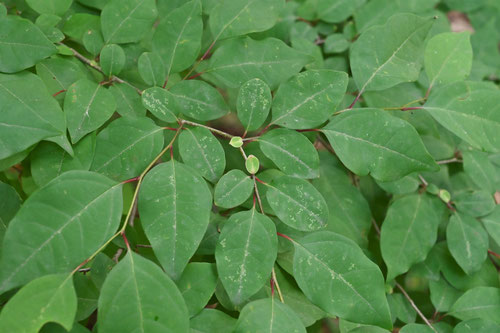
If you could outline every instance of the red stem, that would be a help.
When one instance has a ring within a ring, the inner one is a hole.
[[[195,74],[185,79],[187,80],[191,80],[196,78],[202,75],[203,73],[204,75],[204,72],[200,72],[200,73]]]
[[[401,111],[418,110],[423,109],[423,107],[404,107],[406,108],[401,108]]]
[[[490,250],[488,250],[488,253],[494,256],[499,259],[500,259],[500,254],[494,252]]]
[[[122,184],[129,183],[139,180],[140,177],[138,177],[140,176],[136,177],[123,181]]]
[[[286,239],[293,242],[293,240],[288,236],[281,233],[277,232],[277,235]]]
[[[321,130],[319,129],[299,129],[295,131],[299,132],[318,132]]]
[[[128,250],[130,250],[130,245],[128,240],[125,234],[125,232],[122,232],[121,235],[123,238],[125,243]]]
[[[256,177],[255,176],[255,180],[260,183],[264,185],[267,185],[267,183],[263,181]]]
[[[348,109],[352,109],[359,99],[360,99],[362,91],[361,93],[360,91],[354,100],[348,108]]]
[[[55,97],[60,94],[67,91],[65,90],[67,89],[63,89],[53,94],[52,96]]]

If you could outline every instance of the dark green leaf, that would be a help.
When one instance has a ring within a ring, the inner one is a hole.
[[[21,205],[21,199],[19,195],[14,188],[7,184],[0,182],[0,244],[2,244],[5,233],[8,225],[10,221],[15,215],[19,209]],[[1,248],[0,253],[1,255]]]

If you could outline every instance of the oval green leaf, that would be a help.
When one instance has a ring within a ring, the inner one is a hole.
[[[254,184],[251,178],[241,170],[234,169],[222,176],[215,188],[214,197],[215,205],[222,208],[232,208],[240,205],[246,201],[251,194],[254,188]]]
[[[255,78],[244,83],[240,88],[238,94],[236,107],[239,120],[241,121],[245,128],[245,132],[252,131],[258,129],[264,122],[266,120],[269,113],[272,101],[272,95],[269,86],[263,81],[257,78]]]

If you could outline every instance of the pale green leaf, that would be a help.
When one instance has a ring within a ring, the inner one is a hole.
[[[395,200],[390,206],[381,228],[380,244],[381,248],[382,256],[388,268],[387,279],[389,281],[406,272],[415,264],[424,261],[437,239],[438,227],[441,221],[442,212],[440,210],[439,201],[424,194],[413,194]]]
[[[458,213],[454,213],[450,218],[446,231],[447,242],[449,250],[453,257],[463,270],[469,275],[480,270],[482,265],[487,258],[488,242],[488,234],[477,220],[467,215]]]
[[[71,137],[72,143],[76,143],[85,135],[97,129],[107,121],[112,115],[117,107],[113,95],[105,88],[99,84],[86,79],[80,79],[69,87],[64,100],[64,109],[69,131]]]
[[[155,0],[110,0],[104,7],[101,13],[101,25],[105,43],[127,43],[136,42],[143,38],[146,33],[149,32],[157,16],[156,4]]]
[[[336,316],[354,322],[379,326],[388,329],[392,329],[392,324],[388,305],[385,295],[385,288],[384,279],[378,266],[369,260],[355,243],[344,237],[330,232],[323,231],[310,234],[298,242],[294,242],[295,250],[293,265],[294,276],[300,288],[311,301],[332,316]],[[370,281],[369,285],[365,281]]]
[[[321,131],[325,134],[341,161],[352,171],[358,175],[363,176],[368,174],[380,181],[390,181],[399,179],[413,172],[420,171],[436,171],[440,169],[425,148],[416,130],[407,122],[392,116],[386,112],[378,109],[354,109],[336,116]]]
[[[465,80],[470,73],[472,65],[472,47],[470,43],[470,36],[469,32],[463,32],[461,33],[443,33],[435,36],[429,40],[425,49],[424,60],[425,69],[430,82],[428,87],[432,87],[437,84],[445,84]]]
[[[222,229],[216,249],[215,256],[220,279],[233,304],[239,305],[257,292],[269,281],[277,254],[277,247],[278,243],[274,224],[271,219],[257,212],[255,207],[249,211],[240,212],[231,216]]]
[[[283,176],[274,180],[268,185],[268,189],[266,197],[269,204],[273,210],[282,222],[295,229],[306,231],[314,231],[325,227],[327,223],[329,214],[325,200],[319,192],[310,183],[303,179],[287,176]]]
[[[164,84],[166,76],[165,73],[164,64],[159,54],[152,52],[145,52],[138,58],[138,67],[139,73],[142,78],[148,85],[157,86],[161,86]]]
[[[188,311],[190,317],[194,316],[202,310],[207,304],[215,290],[217,282],[217,272],[215,264],[204,262],[192,262],[187,265],[182,275],[177,283],[177,285],[185,301]]]
[[[304,326],[293,310],[285,303],[281,303],[277,297],[273,297],[257,300],[247,304],[242,310],[238,319],[234,333],[258,332],[263,333],[279,333],[283,332],[298,333],[305,333],[306,331]]]
[[[223,175],[215,187],[214,198],[216,205],[223,208],[233,208],[245,202],[251,194],[254,188],[254,184],[251,178],[241,170],[235,169]]]
[[[22,18],[18,16],[6,16],[0,19],[0,30],[2,33],[0,36],[0,59],[3,59],[0,63],[0,72],[9,73],[14,73],[33,66],[41,60],[55,54],[57,50],[53,43],[49,41],[40,29],[28,20]]]
[[[156,167],[147,174],[140,189],[138,208],[145,233],[151,244],[156,256],[169,276],[178,279],[203,238],[208,225],[212,206],[212,196],[206,183],[195,171],[181,163],[172,160]]]
[[[164,89],[158,87],[154,87],[148,89],[143,92],[142,97],[142,103],[153,115],[162,120],[168,122],[176,122],[177,120],[174,103],[175,103],[174,99],[171,93]]]
[[[7,303],[3,308],[0,317],[0,332],[5,333],[11,332],[36,333],[41,329],[43,325],[49,322],[55,322],[59,324],[69,331],[72,328],[77,308],[77,302],[76,295],[72,280],[72,276],[68,274],[54,274],[41,277],[32,281],[19,290]]]
[[[4,159],[15,154],[20,153],[41,140],[50,140],[56,137],[65,136],[66,126],[63,114],[56,100],[51,97],[44,85],[43,81],[37,76],[28,72],[21,73],[12,75],[0,74],[0,159]]]
[[[258,78],[264,81],[273,91],[280,84],[299,72],[303,66],[312,61],[308,56],[293,49],[280,40],[272,38],[256,41],[248,37],[231,39],[223,41],[211,57],[209,61],[202,63],[199,67],[199,71],[204,73],[203,77],[217,82],[224,86],[231,88],[238,88],[244,83],[253,78]]]
[[[187,309],[181,294],[174,283],[157,265],[133,252],[129,251],[127,255],[115,266],[108,276],[102,288],[99,300],[97,325],[100,333],[129,332],[146,332],[151,333],[170,332],[189,333],[189,319]]]
[[[319,158],[318,153],[313,144],[303,134],[287,129],[275,129],[262,136],[257,140],[263,153],[277,165],[284,173],[288,175],[307,179],[319,177]]]
[[[153,50],[160,55],[165,66],[166,76],[167,77],[174,73],[179,72],[187,68],[195,62],[201,47],[201,41],[203,26],[201,11],[201,4],[199,0],[194,0],[188,2],[170,12],[169,15],[163,18],[157,28],[153,36]]]
[[[104,73],[110,77],[110,76],[119,74],[125,66],[125,54],[123,49],[119,45],[113,44],[109,44],[104,46],[100,54],[100,61],[101,67]]]
[[[275,95],[272,108],[272,120],[271,124],[275,124],[294,129],[303,129],[314,128],[328,120],[333,114],[337,107],[340,103],[346,91],[348,81],[348,77],[347,73],[329,70],[312,70],[300,73],[281,85]]]
[[[270,110],[272,99],[270,88],[265,82],[257,78],[255,78],[244,83],[240,88],[237,99],[237,105],[236,105],[238,117],[244,126],[246,132],[258,129],[264,122],[266,120]]]
[[[367,0],[317,0],[317,6],[318,18],[324,21],[331,23],[338,23],[343,21],[353,14],[357,8],[361,7]]]
[[[361,93],[367,90],[383,90],[403,82],[417,81],[422,65],[422,57],[424,41],[432,25],[432,20],[422,18],[413,14],[394,14],[384,25],[375,26],[363,33],[352,45],[350,61],[353,77]]]
[[[475,318],[478,318],[495,322],[496,324],[500,324],[500,316],[498,315],[500,312],[500,288],[484,287],[477,287],[467,291],[467,292],[460,297],[452,307],[449,313],[451,315],[462,320],[467,320]]]
[[[219,310],[207,308],[202,310],[199,314],[191,319],[190,322],[191,333],[233,333],[236,325],[236,319]]]
[[[226,163],[224,150],[221,144],[213,134],[207,129],[199,127],[190,128],[186,128],[182,131],[179,137],[179,144],[180,154],[185,164],[195,169],[205,178],[214,184],[222,175],[226,166]]]
[[[26,201],[8,227],[3,244],[0,279],[0,290],[5,291],[21,285],[45,274],[68,272],[73,269],[102,245],[116,230],[120,221],[122,210],[122,200],[121,185],[114,182],[103,176],[96,173],[85,171],[69,171],[56,178],[48,184],[31,195]]]

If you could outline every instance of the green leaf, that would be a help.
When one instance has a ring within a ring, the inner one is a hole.
[[[329,232],[322,231],[310,234],[294,244],[295,248],[293,267],[294,276],[300,288],[311,301],[332,316],[336,316],[354,322],[379,326],[388,329],[392,329],[392,324],[387,301],[385,295],[385,286],[383,277],[379,267],[368,259],[357,245],[345,237]],[[365,281],[370,281],[369,285]]]
[[[484,287],[477,287],[469,290],[460,297],[452,307],[449,313],[451,315],[462,320],[467,320],[476,318],[493,321],[497,324],[500,324],[500,318],[498,314],[500,311],[500,288]]]
[[[408,324],[401,328],[400,333],[431,333],[435,332],[435,329],[437,333],[438,332],[434,327],[434,330],[424,324],[420,324],[412,323]]]
[[[48,14],[63,15],[70,7],[72,3],[72,0],[26,0],[26,2],[32,9],[41,14]]]
[[[0,74],[0,148],[0,159],[4,159],[17,153],[19,153],[42,140],[56,141],[55,138],[65,135],[66,126],[63,114],[57,102],[48,93],[41,79],[35,75],[28,72],[21,73],[12,75]]]
[[[450,218],[446,231],[447,242],[449,250],[453,257],[463,270],[469,275],[479,270],[487,257],[488,243],[488,235],[479,222],[474,218],[464,214],[458,213],[454,213]]]
[[[405,121],[392,116],[379,109],[354,109],[337,116],[321,130],[326,136],[341,161],[354,173],[361,176],[369,174],[379,181],[390,181],[399,179],[413,172],[420,171],[437,171],[439,168],[424,146],[415,129]]]
[[[112,115],[117,107],[113,95],[105,88],[99,84],[86,79],[80,79],[69,87],[64,100],[64,109],[72,142],[76,143],[87,134],[97,129],[107,121]]]
[[[294,129],[303,129],[314,128],[320,125],[330,118],[341,101],[346,91],[348,81],[348,77],[347,73],[328,70],[313,70],[300,73],[281,85],[276,93],[273,103],[272,120],[271,124],[275,124]]]
[[[472,65],[472,47],[470,43],[470,32],[463,32],[461,33],[445,33],[439,34],[430,39],[425,49],[424,62],[426,72],[430,82],[429,87],[439,84],[440,85],[465,80],[470,73]]]
[[[279,16],[280,11],[284,8],[284,0],[222,0],[216,7],[212,9],[210,13],[209,24],[212,35],[214,40],[243,35],[254,32],[258,32],[267,30],[274,26]]]
[[[442,211],[438,200],[434,199],[424,194],[413,194],[395,200],[390,206],[381,228],[380,244],[381,248],[382,256],[388,268],[387,279],[389,281],[406,272],[415,264],[424,261],[437,239],[438,227],[441,221]]]
[[[260,290],[270,279],[272,269],[276,260],[278,243],[274,224],[271,219],[257,212],[255,206],[252,210],[237,213],[231,216],[222,229],[216,249],[215,255],[219,277],[232,302],[237,306]]]
[[[179,137],[179,144],[180,154],[185,164],[195,169],[205,178],[214,184],[222,175],[226,166],[225,154],[222,146],[213,134],[207,129],[199,127],[191,128],[192,129],[187,128],[182,131]]]
[[[75,170],[89,170],[94,156],[95,146],[95,134],[90,134],[78,142],[74,147],[74,156],[72,157],[64,150],[52,143],[48,142],[41,142],[32,153],[31,158],[31,172],[34,182],[39,186],[43,186],[66,171]]]
[[[236,320],[225,313],[221,311],[214,309],[206,308],[201,311],[197,316],[193,317],[190,321],[190,327],[192,333],[233,333],[236,325]]]
[[[471,180],[482,189],[484,189],[491,193],[495,192],[495,185],[499,178],[498,174],[494,167],[492,163],[488,158],[488,154],[478,151],[462,151],[463,163],[463,167],[466,174],[470,176]]]
[[[350,44],[349,42],[343,34],[339,33],[335,33],[330,35],[325,39],[324,46],[324,52],[328,54],[332,54],[344,52],[345,51],[349,48]]]
[[[252,179],[242,171],[238,169],[233,169],[221,177],[221,178],[215,187],[214,198],[216,206],[223,208],[232,208],[240,205],[246,201],[253,191],[254,187],[254,184]]]
[[[43,325],[49,322],[54,322],[59,324],[64,327],[67,331],[71,330],[77,309],[77,301],[71,275],[65,274],[55,274],[44,276],[32,281],[19,290],[7,303],[3,308],[0,317],[0,322],[1,332],[30,332],[34,333],[39,332]]]
[[[85,76],[85,72],[74,62],[66,59],[58,58],[49,58],[37,63],[36,66],[36,74],[42,79],[51,95],[53,95],[59,92],[60,93],[54,97],[58,100],[63,100],[65,95],[64,90],[67,90],[72,83]]]
[[[91,170],[101,173],[115,180],[121,181],[138,176],[153,160],[162,150],[164,142],[163,129],[155,125],[151,119],[145,117],[141,117],[136,119],[128,118],[120,118],[114,121],[98,134],[96,141],[96,148]]]
[[[11,186],[0,181],[0,244],[4,243],[2,242],[9,223],[15,215],[19,209],[21,205],[22,200],[16,190]],[[2,250],[0,249],[0,255]]]
[[[201,11],[201,2],[197,0],[186,2],[186,3],[170,12],[169,15],[162,19],[153,36],[153,50],[160,55],[165,65],[166,77],[178,72],[184,70],[194,63],[201,48],[201,41],[203,26]]]
[[[104,46],[100,54],[100,61],[101,67],[104,73],[110,77],[113,75],[116,75],[120,73],[124,67],[125,63],[125,54],[123,50],[119,45],[113,44],[109,44]]]
[[[366,2],[366,0],[317,0],[317,6],[318,18],[326,22],[333,23],[338,23],[343,21],[353,14],[354,12]]]
[[[221,94],[214,87],[203,81],[197,80],[186,80],[178,83],[171,88],[170,93],[174,96],[176,110],[187,116],[197,120],[206,121],[216,119],[221,117],[228,113],[229,109]]]
[[[275,129],[265,134],[257,140],[263,153],[270,159],[286,174],[297,177],[309,179],[319,177],[319,157],[317,151],[309,139],[302,134],[297,132],[285,129]]]
[[[148,89],[143,92],[142,97],[142,102],[143,106],[149,110],[156,117],[164,121],[172,123],[177,121],[175,109],[175,102],[171,93],[164,89],[158,87],[154,87]]]
[[[189,332],[189,319],[187,309],[181,294],[173,282],[157,265],[133,252],[129,251],[127,255],[115,266],[108,276],[102,288],[98,306],[99,310],[97,324],[100,333],[113,332],[149,332],[153,333],[160,332]]]
[[[220,45],[211,57],[209,61],[201,63],[198,71],[203,72],[203,77],[217,82],[224,86],[231,88],[238,88],[244,83],[253,78],[258,78],[262,80],[273,90],[280,84],[299,72],[305,64],[309,63],[311,60],[308,56],[293,49],[280,40],[272,38],[256,41],[248,37],[243,38],[229,39],[219,44]]]
[[[474,318],[458,323],[455,327],[453,333],[487,333],[500,331],[500,324],[497,324],[491,321],[478,318]]]
[[[122,199],[121,186],[101,175],[86,171],[71,171],[63,174],[52,181],[44,187],[33,193],[26,201],[8,227],[3,244],[0,279],[0,291],[6,291],[46,274],[67,272],[73,269],[95,251],[112,235],[119,225],[122,209]]]
[[[247,304],[242,310],[238,319],[236,327],[234,331],[236,333],[252,332],[273,333],[283,332],[304,333],[306,332],[305,328],[301,321],[297,318],[297,314],[287,305],[274,297],[261,299]]]
[[[193,170],[181,163],[172,160],[156,167],[149,172],[144,179],[140,192],[138,206],[142,224],[156,256],[169,276],[177,280],[190,259],[196,250],[202,239],[208,226],[212,204],[212,196],[205,181]]]
[[[495,208],[496,204],[492,195],[484,190],[478,190],[476,191],[465,191],[461,192],[454,197],[454,204],[458,211],[464,213],[473,217],[477,217],[484,216],[492,212]]]
[[[246,171],[252,175],[254,175],[258,172],[260,167],[260,163],[259,159],[255,156],[251,154],[246,158],[245,163]]]
[[[190,317],[195,315],[201,311],[207,304],[215,290],[217,282],[217,271],[214,264],[203,262],[193,262],[188,264],[177,284],[178,287],[186,303],[188,311]]]
[[[113,95],[115,99],[117,107],[117,111],[121,116],[126,117],[136,118],[141,117],[146,115],[146,111],[142,104],[141,97],[134,88],[126,84],[118,84],[116,83],[108,89]],[[145,93],[144,91],[143,97]]]
[[[480,82],[460,82],[437,88],[432,91],[424,107],[441,125],[477,149],[492,152],[500,152],[500,112],[498,112],[500,103],[500,93],[496,87]]]
[[[137,42],[142,39],[145,34],[149,32],[157,16],[157,12],[156,5],[154,0],[110,0],[104,7],[101,13],[101,23],[103,35],[106,43],[128,43]]]
[[[288,176],[282,176],[272,181],[268,189],[266,197],[271,207],[281,221],[294,229],[305,231],[314,231],[325,227],[328,220],[328,209],[325,200],[319,192],[310,183],[305,180]]]
[[[240,88],[238,94],[236,107],[239,120],[241,121],[245,128],[245,132],[256,130],[265,122],[269,113],[272,101],[272,95],[269,86],[263,81],[257,78],[255,78],[244,83]]]
[[[397,318],[404,323],[414,323],[416,318],[417,313],[412,307],[411,305],[402,294],[398,293],[394,293],[389,295],[388,293],[387,298],[390,309],[393,316],[393,320]]]
[[[500,205],[497,205],[491,214],[482,218],[481,219],[485,228],[496,243],[500,246]]]
[[[164,84],[166,76],[163,61],[158,53],[150,52],[145,52],[138,58],[138,67],[139,73],[142,78],[148,85],[157,86],[161,86]]]
[[[429,285],[430,295],[431,301],[437,311],[441,312],[445,312],[449,311],[451,307],[461,295],[461,292],[449,284],[442,278],[438,281],[429,281]]]
[[[432,25],[433,21],[429,19],[425,19],[409,13],[394,15],[384,25],[375,26],[363,33],[352,45],[350,58],[352,74],[360,93],[369,90],[381,90],[389,88],[403,82],[417,81],[422,65],[422,57],[424,41]]]
[[[99,293],[100,291],[94,283],[90,275],[92,274],[76,274],[74,277],[74,285],[77,296],[77,310],[76,314],[75,321],[83,320],[87,318],[97,309]]]
[[[42,31],[35,25],[28,20],[15,16],[6,16],[0,19],[0,31],[2,31],[2,35],[0,35],[0,57],[2,60],[0,63],[0,72],[9,73],[14,73],[33,66],[41,60],[55,54],[57,50],[53,43],[49,41]]]

